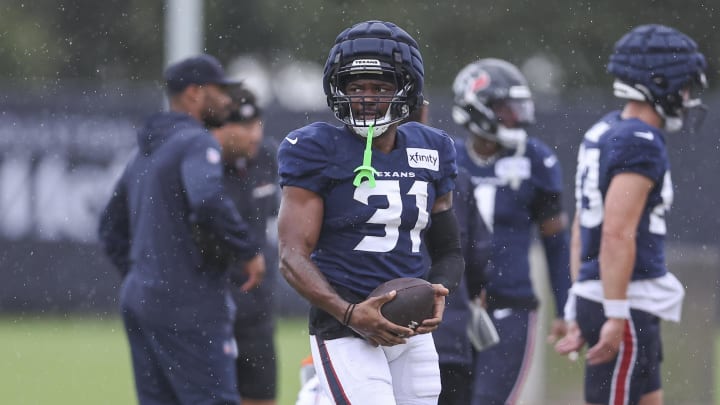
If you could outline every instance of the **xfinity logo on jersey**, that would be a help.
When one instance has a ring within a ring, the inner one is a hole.
[[[439,171],[439,156],[437,150],[433,150],[418,148],[407,148],[408,162],[409,166],[413,168],[422,168],[435,171]]]

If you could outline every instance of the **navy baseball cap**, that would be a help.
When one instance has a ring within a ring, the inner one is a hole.
[[[197,56],[184,59],[167,67],[163,74],[168,91],[174,93],[178,93],[184,90],[188,85],[200,85],[209,84],[228,85],[239,84],[240,80],[234,80],[227,77],[221,64],[215,57],[207,54],[202,54]]]

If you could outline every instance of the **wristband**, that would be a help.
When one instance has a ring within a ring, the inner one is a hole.
[[[345,311],[342,322],[344,326],[349,326],[353,311],[354,311],[356,305],[357,304],[353,303],[348,305]]]
[[[630,319],[630,305],[628,300],[603,299],[603,306],[605,317],[607,318]]]

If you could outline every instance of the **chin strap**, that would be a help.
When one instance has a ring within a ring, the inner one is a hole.
[[[363,180],[367,180],[370,188],[374,188],[376,184],[375,181],[375,176],[378,172],[371,166],[372,150],[372,141],[374,133],[374,126],[370,125],[368,129],[366,145],[363,157],[363,164],[355,169],[353,170],[357,173],[352,184],[356,187],[359,187]]]

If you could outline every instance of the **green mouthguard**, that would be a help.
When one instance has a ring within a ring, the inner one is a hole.
[[[375,176],[378,172],[371,166],[372,150],[372,140],[374,132],[374,126],[371,124],[368,130],[366,145],[363,157],[363,164],[355,169],[354,172],[357,172],[353,182],[354,187],[358,187],[366,179],[370,188],[374,188],[376,184],[375,181]]]

